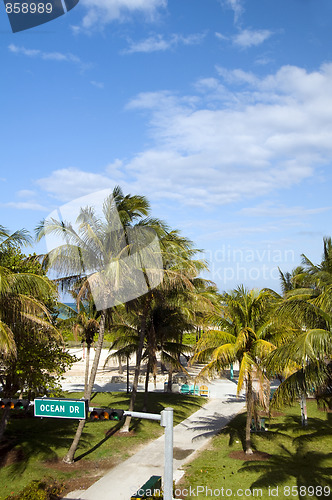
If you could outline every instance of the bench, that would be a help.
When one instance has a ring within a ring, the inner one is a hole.
[[[208,386],[204,385],[201,385],[199,389],[199,394],[200,396],[209,397],[209,391]]]
[[[191,385],[189,389],[189,393],[193,395],[199,395],[199,390],[198,386],[192,385]]]
[[[181,387],[180,392],[181,394],[185,394],[186,395],[190,394],[190,392],[189,385],[187,384],[183,384]]]
[[[153,497],[162,497],[161,480],[161,476],[151,476],[149,480],[138,489],[136,493],[132,496],[131,495],[131,500],[139,500],[148,498]]]

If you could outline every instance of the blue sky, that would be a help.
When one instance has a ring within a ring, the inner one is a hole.
[[[205,250],[212,270],[208,276],[224,291],[242,283],[249,287],[279,287],[277,266],[286,272],[299,264],[301,252],[317,263],[321,257],[323,236],[330,235],[331,202],[332,116],[332,44],[331,34],[332,2],[328,0],[81,0],[77,7],[62,17],[36,28],[13,34],[2,4],[0,14],[1,93],[0,152],[1,224],[12,231],[24,227],[32,231],[39,221],[59,206],[77,197],[120,184],[125,193],[146,195],[151,203],[153,215],[160,217],[192,239],[197,247]]]

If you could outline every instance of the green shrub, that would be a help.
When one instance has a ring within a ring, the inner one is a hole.
[[[41,481],[35,480],[30,483],[18,494],[14,496],[9,495],[5,500],[58,500],[60,497],[60,495],[64,489],[64,485],[54,480],[50,479],[46,481]]]

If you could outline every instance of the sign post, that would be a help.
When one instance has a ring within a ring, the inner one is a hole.
[[[43,398],[36,398],[34,401],[34,416],[37,417],[62,418],[84,420],[87,418],[88,406],[88,401],[83,399],[79,400],[69,399]]]
[[[160,425],[165,428],[165,441],[164,464],[163,496],[164,500],[173,500],[173,408],[169,407],[161,411],[161,414],[153,414],[140,412],[128,411],[124,411],[124,416],[130,416],[132,417],[148,419],[160,421]]]

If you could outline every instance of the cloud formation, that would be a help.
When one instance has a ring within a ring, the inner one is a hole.
[[[20,54],[26,56],[26,57],[37,58],[44,60],[54,61],[61,62],[67,62],[74,63],[78,65],[83,68],[89,66],[83,63],[79,57],[71,53],[50,52],[46,52],[39,49],[30,49],[23,46],[19,46],[13,43],[8,46],[9,51],[16,54]]]
[[[215,35],[219,40],[226,41],[231,41],[233,45],[241,49],[246,49],[252,47],[257,46],[265,42],[269,38],[273,35],[273,32],[265,29],[257,30],[243,29],[236,34],[231,36],[227,36],[222,34],[223,33],[216,32]]]
[[[257,46],[261,44],[265,41],[272,36],[273,32],[269,30],[265,29],[256,30],[244,29],[237,34],[233,36],[232,40],[235,45],[241,48],[248,48],[253,46]]]
[[[221,3],[228,8],[230,8],[234,13],[234,21],[235,25],[237,23],[244,12],[243,1],[241,0],[222,0]]]
[[[149,53],[159,51],[165,51],[173,48],[179,45],[196,45],[200,43],[206,35],[202,34],[193,34],[185,36],[180,34],[173,34],[167,38],[163,35],[159,34],[155,34],[143,40],[137,42],[130,40],[129,44],[129,48],[123,51],[124,54],[140,53]]]
[[[135,14],[143,14],[147,19],[152,20],[156,17],[158,11],[167,6],[167,0],[81,0],[81,3],[87,10],[82,22],[82,27],[85,29],[102,26],[116,20],[124,20]]]
[[[127,182],[120,182],[125,190],[143,193],[153,200],[177,200],[180,204],[204,207],[214,207],[266,195],[298,184],[314,175],[316,168],[332,160],[332,64],[325,64],[319,70],[309,73],[305,69],[294,66],[284,66],[274,73],[261,78],[254,74],[238,69],[231,71],[218,68],[219,77],[206,78],[197,82],[195,94],[182,96],[168,91],[144,93],[138,95],[127,105],[130,112],[143,112],[147,118],[152,146],[139,152],[128,162],[115,162],[116,168],[124,172]],[[61,169],[44,179],[38,181],[39,186],[61,200],[117,184],[111,168],[99,173],[82,172],[77,169]]]

